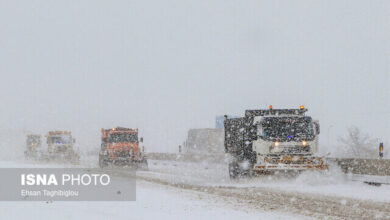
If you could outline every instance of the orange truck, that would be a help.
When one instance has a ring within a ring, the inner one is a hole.
[[[102,168],[108,166],[109,164],[114,165],[119,165],[132,166],[138,168],[147,168],[147,161],[144,152],[144,147],[140,148],[140,143],[144,142],[143,141],[143,137],[139,138],[138,129],[118,127],[117,128],[107,129],[101,129],[101,149],[99,153],[99,166]]]

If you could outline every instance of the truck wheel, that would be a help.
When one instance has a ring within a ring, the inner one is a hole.
[[[229,167],[229,173],[230,179],[236,179],[240,177],[240,168],[238,164],[236,163],[229,163],[228,169]]]
[[[106,167],[107,165],[107,163],[103,161],[105,160],[101,157],[99,157],[99,167],[102,168]]]
[[[143,160],[141,163],[141,169],[145,171],[148,171],[148,165],[147,160]]]

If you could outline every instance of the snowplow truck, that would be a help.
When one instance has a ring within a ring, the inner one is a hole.
[[[224,145],[228,158],[229,173],[231,178],[237,178],[243,176],[254,174],[261,174],[274,173],[280,171],[299,171],[311,169],[326,170],[328,166],[321,157],[314,156],[318,151],[318,137],[320,133],[320,129],[319,122],[313,120],[310,116],[306,116],[307,109],[302,106],[298,109],[273,109],[271,105],[270,108],[265,110],[246,110],[244,117],[230,119],[225,116],[224,126],[225,130],[225,136]]]
[[[65,162],[78,163],[80,158],[79,154],[75,152],[74,148],[75,140],[72,136],[70,131],[49,131],[47,135],[46,134],[48,148],[47,149],[46,159],[48,160],[60,162]]]
[[[28,134],[26,140],[26,150],[24,153],[26,158],[34,158],[38,157],[38,151],[41,147],[41,135],[32,134]]]
[[[101,129],[101,149],[99,153],[99,166],[102,168],[109,165],[121,165],[134,167],[136,168],[147,169],[147,161],[146,157],[144,153],[144,147],[140,148],[139,143],[144,141],[143,140],[142,136],[139,140],[138,133],[138,129],[127,128],[117,127],[118,128],[106,129]]]

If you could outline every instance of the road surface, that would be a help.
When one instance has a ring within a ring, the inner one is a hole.
[[[176,219],[306,219],[390,219],[390,187],[384,185],[379,187],[351,181],[338,170],[332,170],[327,173],[305,173],[293,178],[282,175],[260,177],[238,181],[229,181],[226,166],[222,164],[215,164],[203,163],[199,164],[156,160],[157,161],[149,161],[149,171],[137,171],[137,198],[135,202],[0,202],[0,212],[3,217],[11,217],[15,219],[71,219],[149,219],[153,218]],[[56,164],[46,165],[20,162],[6,162],[0,163],[2,167],[53,167],[64,166]],[[114,168],[108,168],[103,171],[125,177],[130,174],[125,170],[118,170]],[[90,166],[96,166],[91,162]]]

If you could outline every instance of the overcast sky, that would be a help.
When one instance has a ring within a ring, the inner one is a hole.
[[[338,136],[344,135],[348,126],[355,125],[374,136],[389,141],[390,123],[390,76],[390,1],[289,1],[232,0],[123,1],[51,1],[0,1],[0,129],[44,134],[49,130],[71,129],[81,148],[86,147],[100,146],[100,128],[119,126],[140,128],[149,151],[174,151],[184,139],[189,128],[214,127],[215,115],[243,115],[246,109],[267,108],[271,103],[276,108],[295,108],[302,104],[309,108],[309,114],[320,120],[322,131],[320,139],[323,147],[329,141],[334,145]]]

